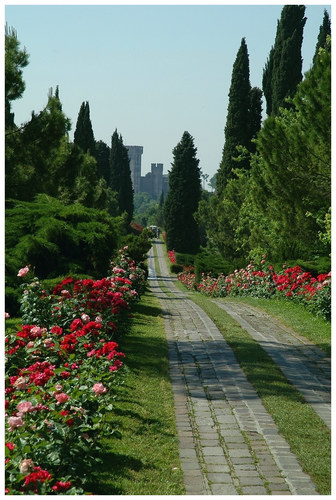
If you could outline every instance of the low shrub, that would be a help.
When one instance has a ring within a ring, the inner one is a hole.
[[[191,254],[185,254],[177,252],[176,253],[176,263],[181,265],[185,267],[194,266],[195,255]]]
[[[174,263],[170,265],[170,271],[175,274],[177,274],[183,271],[184,270],[184,266],[179,264]]]

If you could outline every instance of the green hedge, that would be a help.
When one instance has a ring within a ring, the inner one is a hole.
[[[177,252],[176,253],[176,264],[187,267],[192,266],[194,266],[194,262],[195,256],[194,254],[185,254]]]
[[[212,276],[216,277],[222,273],[225,275],[228,275],[233,272],[236,268],[240,268],[246,265],[245,260],[237,260],[229,261],[224,259],[219,255],[213,255],[205,253],[200,253],[195,256],[194,264],[195,270],[195,274],[196,282],[200,281],[202,273],[211,273]]]
[[[25,202],[17,200],[10,200],[6,202],[5,236],[6,306],[10,314],[16,314],[15,306],[19,287],[22,281],[17,275],[18,270],[29,264],[40,279],[53,278],[68,274],[87,274],[94,277],[100,277],[106,274],[111,256],[119,247],[119,229],[120,219],[110,217],[106,211],[88,208],[78,203],[67,205],[58,200],[46,195],[38,195],[34,202]]]

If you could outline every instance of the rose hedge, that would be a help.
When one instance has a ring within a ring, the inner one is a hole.
[[[145,286],[145,273],[128,258],[125,247],[117,259],[111,262],[111,276],[98,280],[75,280],[69,276],[54,288],[51,293],[45,291],[37,278],[25,284],[21,305],[22,313],[22,326],[19,331],[6,332],[6,442],[6,494],[84,494],[85,482],[90,470],[96,463],[95,455],[99,448],[98,441],[104,434],[119,434],[112,423],[106,421],[106,416],[113,408],[116,385],[121,382],[119,371],[123,364],[124,353],[120,352],[114,338],[122,333],[129,320],[131,303],[138,299]],[[19,270],[18,275],[27,280],[30,274],[29,266]]]
[[[214,297],[237,296],[247,296],[264,298],[281,297],[301,303],[307,307],[315,314],[330,320],[331,314],[331,272],[314,277],[308,272],[304,272],[299,266],[289,267],[284,264],[282,273],[276,273],[272,265],[266,264],[265,255],[257,268],[253,261],[246,267],[227,275],[222,274],[215,278],[208,274],[202,274],[201,279],[197,284],[193,268],[188,268],[178,275],[179,280],[189,289],[198,291],[206,295]]]

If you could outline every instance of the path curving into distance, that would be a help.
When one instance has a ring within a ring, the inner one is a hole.
[[[231,349],[216,326],[206,313],[173,284],[176,278],[170,276],[165,261],[162,242],[156,240],[149,254],[149,280],[151,291],[159,300],[162,308],[169,351],[170,372],[174,395],[175,413],[181,462],[187,494],[220,495],[264,495],[271,494],[318,495],[314,482],[302,469],[300,464],[283,437],[238,363]],[[330,386],[328,380],[330,361],[312,344],[303,352],[304,339],[278,324],[271,328],[274,336],[268,337],[268,317],[254,309],[242,308],[233,304],[220,305],[250,333],[270,354],[286,375],[326,423],[330,427]],[[156,274],[155,260],[160,268]]]

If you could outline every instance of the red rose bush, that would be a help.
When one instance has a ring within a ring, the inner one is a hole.
[[[189,268],[178,275],[179,280],[190,290],[196,290],[206,295],[214,297],[237,296],[248,296],[260,298],[269,298],[274,297],[290,299],[303,304],[316,314],[322,316],[326,319],[330,319],[331,311],[331,272],[313,277],[311,273],[303,271],[300,266],[288,267],[284,264],[282,272],[276,273],[272,265],[266,263],[265,255],[257,267],[252,260],[248,266],[226,276],[222,274],[216,277],[203,273],[200,282],[196,284],[195,273]]]
[[[113,408],[116,387],[120,382],[120,372],[125,355],[119,349],[115,337],[125,331],[130,317],[130,304],[139,298],[139,291],[143,290],[146,282],[144,272],[127,259],[124,249],[118,259],[110,265],[119,270],[100,280],[76,280],[69,276],[49,292],[45,291],[37,278],[25,284],[21,305],[22,313],[22,325],[19,331],[9,332],[6,338],[6,384],[5,388],[6,456],[6,494],[83,494],[85,490],[85,481],[95,463],[99,447],[98,440],[105,434],[119,433],[107,416]],[[18,275],[25,279],[29,278],[29,269],[27,265]],[[124,267],[120,266],[121,259]]]

